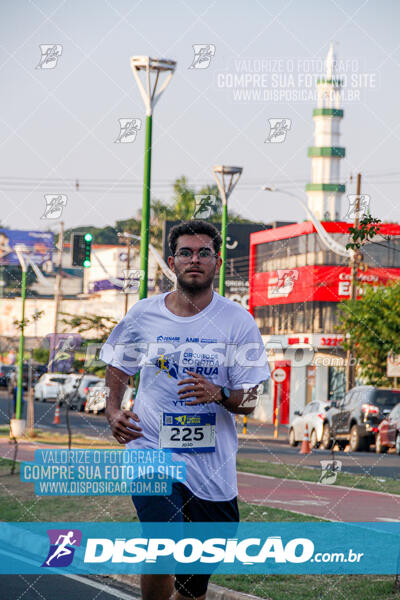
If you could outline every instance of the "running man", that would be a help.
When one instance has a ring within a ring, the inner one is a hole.
[[[176,290],[138,301],[114,329],[101,351],[100,357],[107,363],[106,384],[110,390],[105,413],[115,440],[131,448],[172,449],[174,459],[186,461],[186,481],[173,483],[171,496],[134,496],[133,501],[141,522],[238,522],[236,461],[237,439],[234,414],[249,415],[255,407],[258,385],[269,377],[268,363],[261,336],[253,318],[243,307],[213,291],[213,280],[222,263],[220,256],[221,238],[217,229],[206,221],[194,220],[176,226],[170,230],[169,243],[172,255],[168,261],[177,278]],[[144,600],[168,600],[205,599],[210,575],[154,575],[141,576],[142,595]],[[133,412],[120,410],[120,405],[129,376],[135,374],[140,369],[140,382]]]

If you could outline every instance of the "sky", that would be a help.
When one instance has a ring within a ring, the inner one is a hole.
[[[229,208],[245,217],[266,223],[278,220],[303,221],[307,215],[294,197],[260,190],[262,185],[276,185],[305,199],[305,185],[311,178],[311,162],[306,149],[313,144],[313,119],[315,78],[321,76],[330,42],[335,44],[339,74],[344,78],[341,144],[347,151],[341,163],[341,179],[350,194],[355,192],[355,174],[362,173],[362,191],[370,196],[371,214],[387,221],[400,221],[399,106],[400,41],[398,34],[400,4],[394,0],[283,0],[212,1],[172,0],[166,2],[150,0],[42,1],[2,0],[0,24],[0,79],[1,83],[0,140],[0,225],[16,229],[58,229],[59,219],[43,218],[47,195],[63,195],[67,199],[61,215],[66,227],[114,225],[115,221],[135,216],[142,203],[143,166],[146,111],[130,66],[130,56],[141,55],[175,60],[178,67],[153,112],[152,198],[171,199],[173,180],[184,174],[197,192],[205,183],[213,183],[213,165],[224,164],[244,167],[241,178],[229,201]],[[290,119],[290,128],[283,143],[268,143],[269,119]],[[121,119],[137,119],[137,132],[125,143],[119,143]],[[58,55],[53,68],[43,68],[40,45],[56,45]],[[190,69],[195,58],[194,45],[210,45],[211,58]],[[343,215],[349,200],[343,199]]]

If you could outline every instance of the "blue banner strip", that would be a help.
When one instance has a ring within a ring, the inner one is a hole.
[[[373,523],[176,523],[91,523],[85,522],[63,523],[26,523],[2,522],[0,526],[0,574],[39,574],[62,573],[90,574],[103,573],[170,573],[199,574],[204,573],[249,574],[400,574],[400,522]]]

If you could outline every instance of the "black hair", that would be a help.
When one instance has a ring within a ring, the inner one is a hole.
[[[216,227],[210,223],[202,220],[190,220],[174,226],[170,231],[168,237],[168,242],[171,253],[175,255],[178,238],[183,235],[194,235],[201,234],[209,236],[212,239],[215,252],[218,254],[222,244],[222,239],[220,234]]]

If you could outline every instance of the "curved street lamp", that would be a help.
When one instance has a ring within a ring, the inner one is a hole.
[[[288,190],[270,186],[264,186],[261,188],[265,191],[283,193],[295,198],[301,205],[308,215],[316,230],[321,240],[327,248],[336,254],[351,259],[354,253],[353,249],[348,249],[337,241],[330,235],[326,231],[321,222],[317,218],[303,199],[299,196]]]
[[[222,242],[221,253],[222,263],[219,275],[219,294],[223,296],[225,295],[225,283],[226,261],[226,249],[227,227],[227,204],[229,197],[233,191],[239,180],[243,169],[241,167],[218,165],[214,167],[214,174],[221,197],[222,201],[222,208],[221,231]],[[225,180],[225,176],[227,176],[228,180]]]
[[[349,259],[352,272],[351,297],[354,301],[356,298],[356,288],[359,253],[351,249],[346,249],[343,245],[339,243],[330,235],[327,232],[303,199],[290,191],[273,187],[263,186],[263,190],[267,191],[284,193],[296,199],[302,206],[310,218],[321,240],[328,249],[339,255]],[[346,362],[346,393],[354,385],[354,366],[350,364],[352,356],[352,351],[350,347],[347,351]],[[357,191],[358,199],[360,196],[360,186],[361,176],[358,174],[357,183]],[[359,206],[356,212],[358,215]],[[354,222],[357,224],[357,220]]]
[[[139,296],[140,299],[147,297],[148,269],[149,236],[150,214],[151,163],[152,131],[152,115],[154,107],[167,87],[171,79],[176,67],[176,62],[168,59],[155,59],[148,56],[135,56],[131,58],[131,67],[145,105],[146,111],[146,128],[145,145],[144,178],[141,230],[140,263],[140,267],[144,274],[140,281]],[[157,91],[160,76],[163,72],[167,75],[164,81]],[[144,72],[144,85],[139,75],[140,70]],[[154,76],[152,81],[151,73]]]

